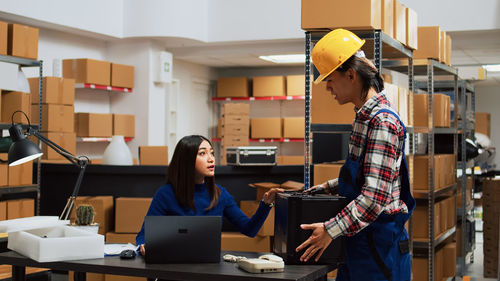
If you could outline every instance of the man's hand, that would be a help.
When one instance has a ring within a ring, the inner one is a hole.
[[[303,191],[303,193],[310,193],[308,194],[321,193],[330,194],[330,190],[329,190],[327,182],[324,182],[324,183],[311,187],[308,189]]]
[[[331,243],[332,239],[326,230],[323,223],[315,223],[313,224],[302,224],[301,227],[303,230],[310,229],[314,231],[309,238],[296,248],[296,252],[306,249],[303,254],[300,258],[300,261],[306,262],[316,254],[315,261],[317,262],[325,250],[329,245]]]
[[[140,247],[140,251],[143,256],[145,256],[145,248],[144,244],[141,244]]]

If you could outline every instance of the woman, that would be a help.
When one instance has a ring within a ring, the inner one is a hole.
[[[197,135],[190,135],[182,138],[177,144],[170,164],[168,168],[166,184],[161,186],[154,196],[146,216],[180,215],[197,216],[225,216],[242,233],[251,237],[255,236],[266,219],[273,205],[276,193],[284,190],[280,189],[272,189],[265,193],[257,211],[251,218],[247,217],[239,208],[230,194],[223,188],[215,184],[214,172],[215,164],[214,151],[210,142],[207,138]],[[145,255],[144,234],[144,223],[136,238],[136,244],[140,246],[140,252]]]
[[[327,80],[326,87],[340,104],[353,103],[357,112],[350,137],[348,157],[340,172],[339,177],[312,188],[323,189],[328,193],[336,193],[347,198],[350,202],[339,214],[326,222],[304,225],[300,228],[313,230],[311,236],[295,250],[300,251],[304,250],[300,260],[305,261],[313,258],[317,261],[332,240],[341,236],[346,236],[345,263],[339,267],[337,280],[410,280],[411,272],[411,261],[409,253],[408,235],[404,227],[414,208],[415,201],[410,192],[407,167],[404,152],[405,128],[396,111],[386,97],[382,78],[377,70],[360,49],[365,42],[347,30],[337,29],[329,33],[317,42],[312,52],[312,59],[320,74],[315,83]]]

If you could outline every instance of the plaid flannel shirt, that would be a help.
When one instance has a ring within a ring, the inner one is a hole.
[[[402,162],[402,151],[404,139],[404,129],[394,115],[383,113],[376,116],[370,125],[369,120],[381,109],[385,108],[397,113],[390,103],[385,95],[385,91],[382,92],[371,98],[357,111],[350,137],[349,150],[349,158],[354,161],[360,157],[363,152],[365,153],[364,159],[361,163],[366,183],[361,188],[361,193],[356,199],[352,201],[335,217],[324,223],[326,229],[330,236],[334,239],[342,235],[353,236],[375,220],[381,213],[392,214],[409,211],[400,197],[401,184],[399,174],[400,166]],[[366,149],[364,143],[367,132],[369,133]]]

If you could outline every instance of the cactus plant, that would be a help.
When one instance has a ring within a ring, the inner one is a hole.
[[[79,206],[78,206],[76,210],[76,218],[75,223],[78,225],[89,225],[93,223],[94,218],[95,214],[93,206],[84,204]]]

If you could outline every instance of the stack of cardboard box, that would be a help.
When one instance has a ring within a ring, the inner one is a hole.
[[[83,204],[87,204],[93,206],[95,214],[94,222],[99,224],[99,228],[98,233],[104,235],[110,231],[114,228],[114,209],[113,196],[79,196],[76,198],[75,205],[71,213],[70,217],[71,223],[74,223],[76,216],[76,210],[79,206]]]
[[[443,94],[434,93],[433,98],[434,103],[433,108],[433,115],[434,127],[450,127],[451,121],[451,113],[450,96]],[[414,121],[415,127],[428,127],[428,94],[414,94]]]
[[[226,150],[228,147],[239,146],[249,146],[250,108],[249,104],[239,103],[225,103],[222,107],[221,135],[222,139],[221,152],[221,164],[226,165]]]
[[[106,243],[130,243],[135,244],[135,239],[137,234],[140,230],[152,200],[152,198],[142,198],[120,197],[115,200],[115,232],[106,232]]]
[[[139,157],[139,161],[140,165],[168,165],[168,146],[139,146],[138,151]]]
[[[475,115],[475,132],[483,134],[489,137],[491,136],[491,127],[490,122],[491,118],[490,113],[480,112],[476,112]]]
[[[436,249],[434,257],[434,280],[444,280],[444,278],[454,277],[456,273],[456,262],[455,258],[456,254],[456,243],[452,242],[447,244],[443,247]],[[429,280],[428,275],[428,264],[429,262],[427,258],[418,257],[414,257],[412,264],[413,280],[425,281]]]
[[[483,265],[484,270],[483,270],[485,278],[498,278],[498,264],[499,242],[499,228],[500,206],[500,180],[494,179],[487,179],[483,181],[483,194],[482,198],[483,208],[483,238],[484,242],[483,249],[484,256]]]
[[[40,101],[42,112],[42,134],[72,154],[76,154],[76,134],[74,128],[74,100],[75,94],[74,79],[54,77],[43,77],[42,81],[43,85],[42,98],[41,102],[37,94],[31,94],[31,105],[32,119],[34,123],[39,123],[40,113]],[[61,155],[54,150],[44,144],[42,145],[43,159],[51,161],[66,161]],[[39,93],[39,78],[30,78],[29,81],[31,93]]]
[[[101,85],[125,88],[134,88],[134,66],[118,64],[104,61],[85,58],[83,59],[67,59],[63,60],[63,77],[75,79],[75,83],[81,83]]]
[[[18,199],[15,200],[0,201],[0,220],[6,220],[15,219],[34,216],[35,215],[34,206],[34,199]]]

